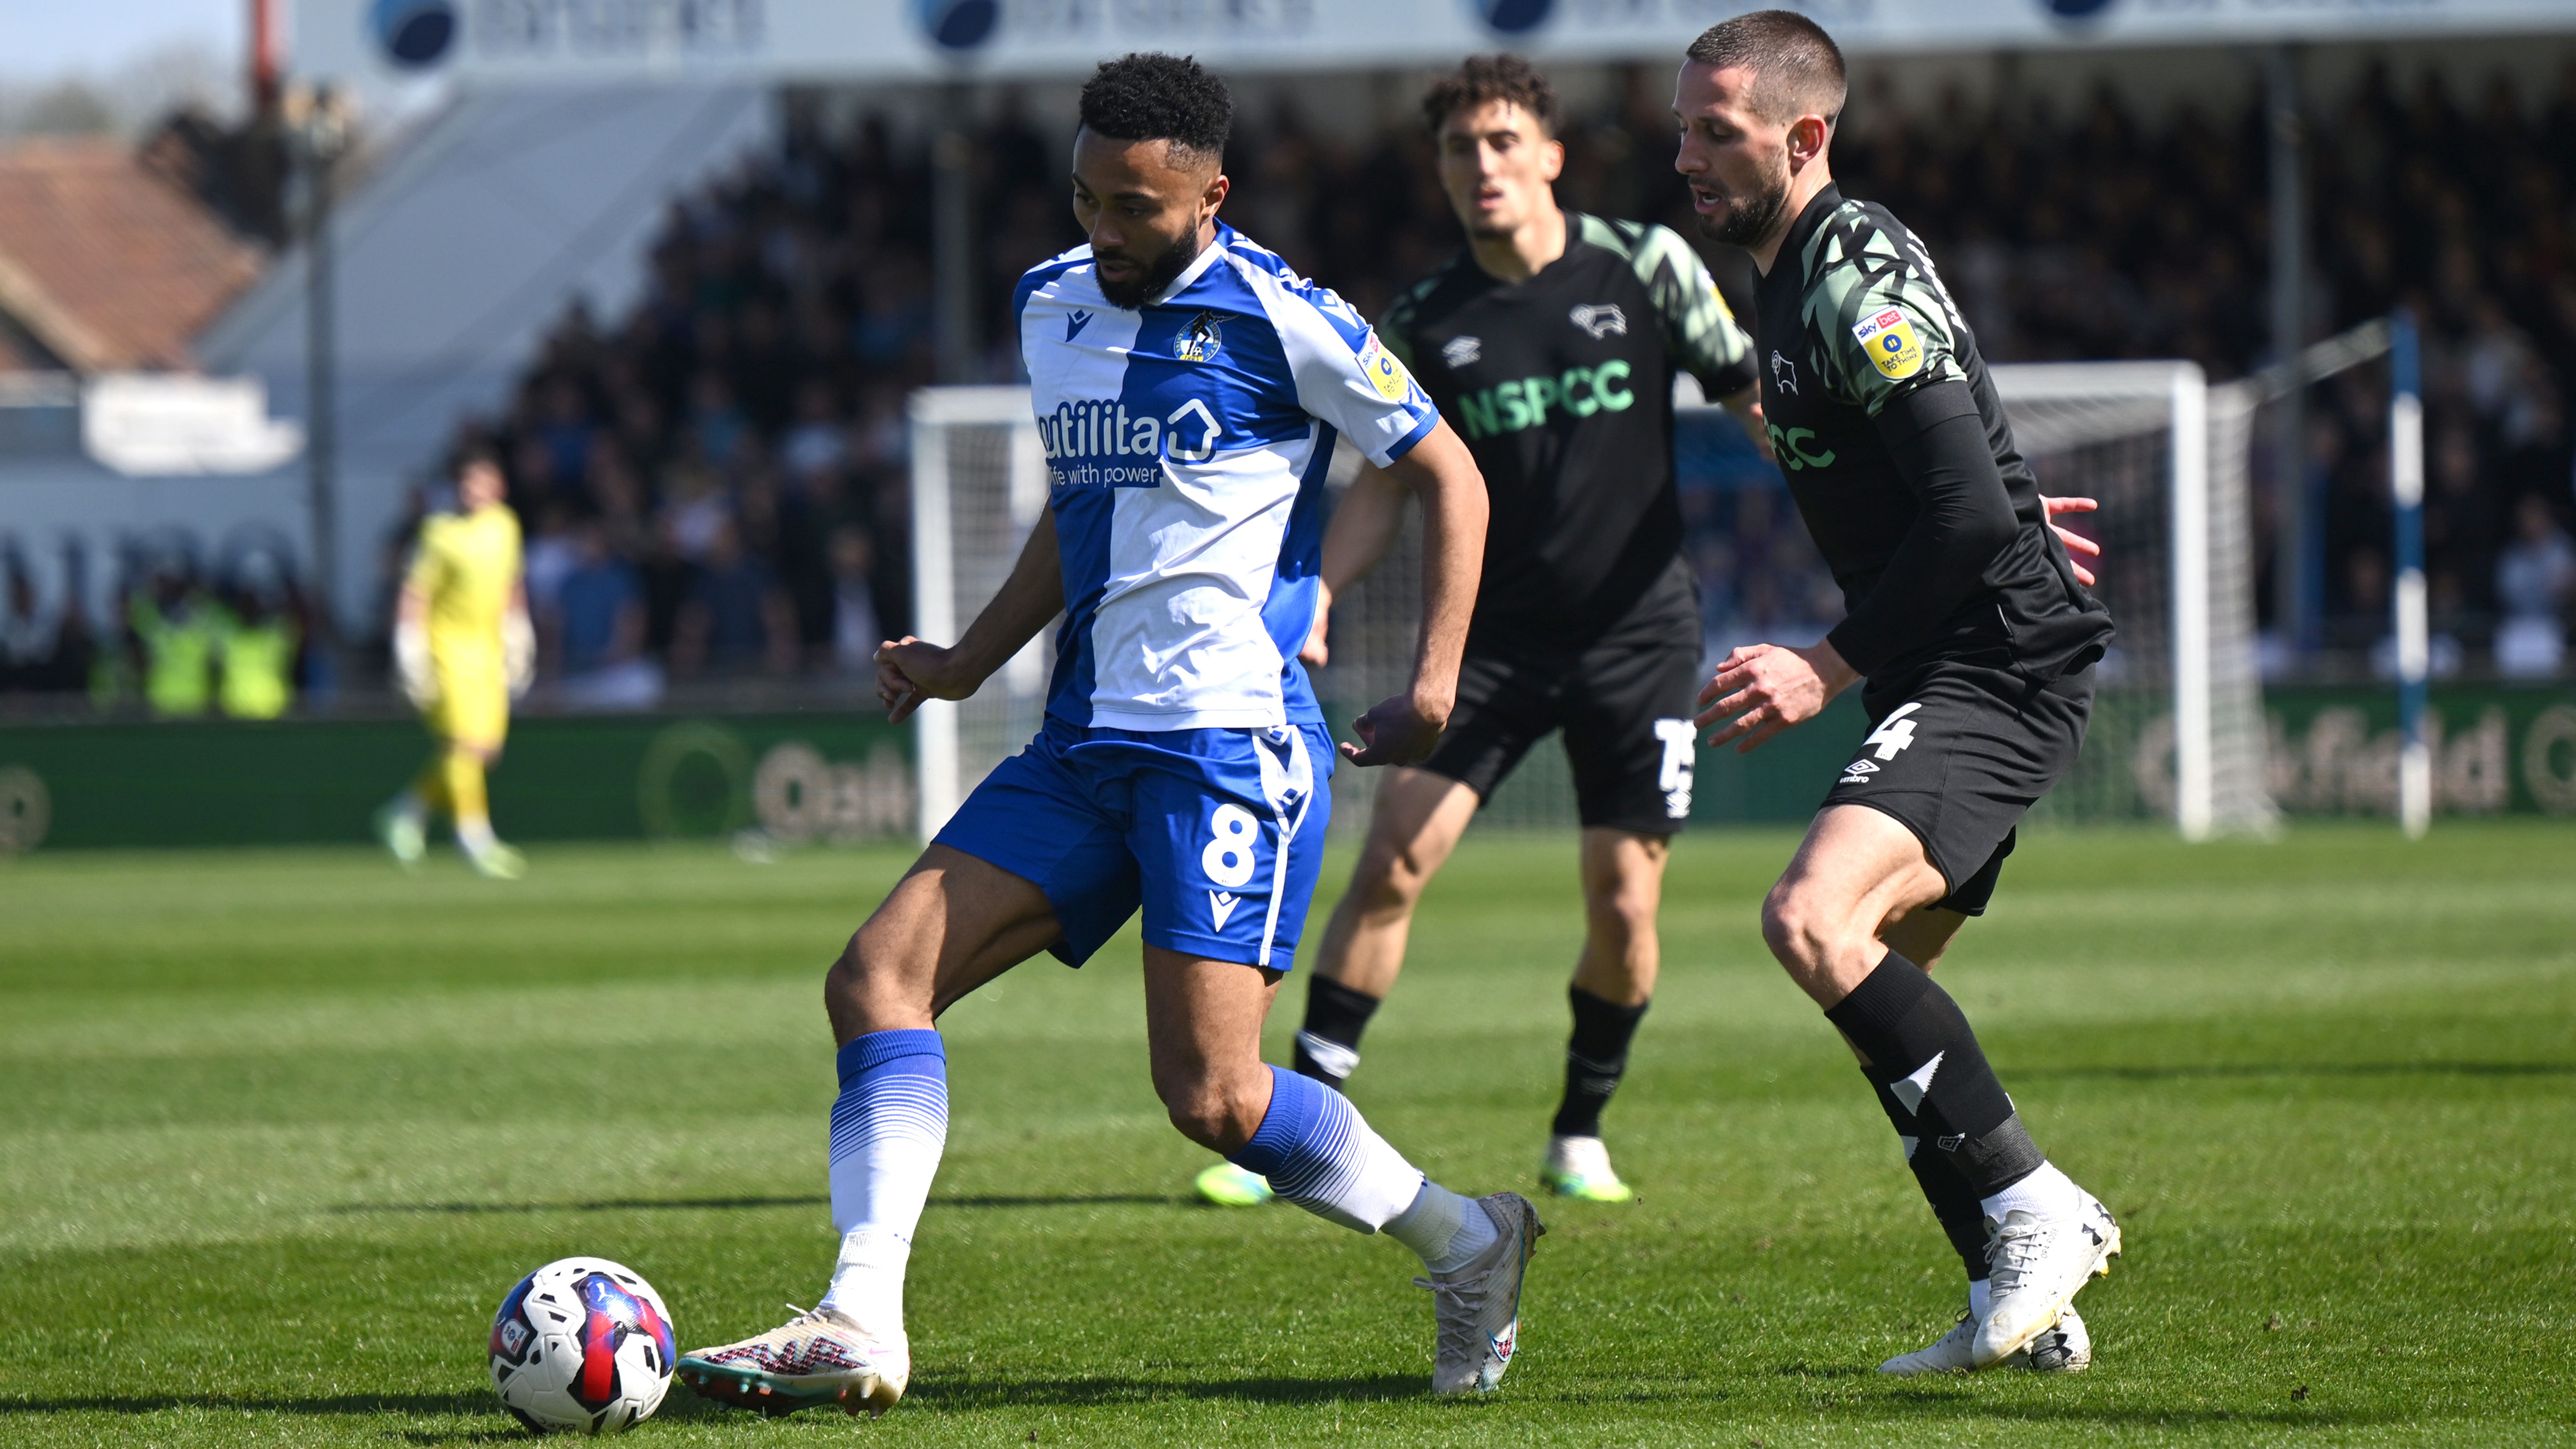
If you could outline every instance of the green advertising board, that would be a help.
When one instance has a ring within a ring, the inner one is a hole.
[[[917,827],[909,729],[888,726],[874,710],[684,717],[654,716],[535,717],[519,720],[491,784],[495,825],[505,837],[528,841],[720,837],[753,830],[782,845],[909,837]],[[429,748],[417,725],[399,720],[270,722],[94,722],[0,727],[0,855],[36,848],[282,845],[365,841],[371,813],[417,772]],[[2576,688],[2437,687],[2432,718],[2437,812],[2576,815]],[[2392,690],[2300,687],[2267,691],[2270,793],[2289,815],[2394,814],[2397,747]],[[1699,748],[1689,789],[1694,823],[1793,822],[1808,817],[1866,729],[1855,695],[1845,695],[1818,719],[1745,756]],[[2040,824],[2155,818],[2171,810],[2171,722],[2148,702],[2106,697],[2097,710],[2082,763],[2033,814]],[[1572,792],[1556,742],[1546,741],[1497,794],[1487,814],[1499,825],[1570,822]],[[1337,790],[1344,801],[1368,783],[1346,768]]]
[[[910,834],[917,823],[908,756],[909,734],[871,712],[684,718],[631,716],[539,717],[515,721],[504,757],[490,778],[494,823],[503,837],[525,841],[720,836],[757,826],[786,842]],[[428,740],[410,721],[286,721],[267,722],[89,723],[0,728],[0,849],[276,845],[364,841],[372,812],[412,778],[428,755]]]

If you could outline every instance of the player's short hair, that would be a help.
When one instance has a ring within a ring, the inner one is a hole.
[[[1499,100],[1515,105],[1536,119],[1548,137],[1557,135],[1561,110],[1555,90],[1547,77],[1522,56],[1510,53],[1471,54],[1457,69],[1435,81],[1422,100],[1422,112],[1427,128],[1436,134],[1454,113]]]
[[[500,452],[492,444],[477,442],[460,447],[454,454],[450,473],[451,477],[461,479],[467,472],[483,467],[506,473]]]
[[[1847,96],[1846,69],[1841,51],[1829,34],[1813,20],[1789,10],[1768,10],[1745,13],[1709,27],[1688,47],[1688,60],[1715,68],[1744,67],[1755,72],[1752,107],[1767,120],[1786,121],[1811,112],[1823,115],[1829,127],[1837,122]]]
[[[1191,58],[1144,51],[1101,63],[1080,91],[1079,112],[1082,126],[1101,136],[1122,141],[1168,140],[1176,152],[1190,152],[1194,159],[1221,162],[1230,134],[1234,106],[1226,84]]]

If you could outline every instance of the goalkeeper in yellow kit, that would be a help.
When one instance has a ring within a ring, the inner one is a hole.
[[[480,453],[467,456],[457,472],[458,511],[426,518],[397,606],[394,648],[396,678],[436,740],[432,756],[414,783],[379,812],[376,828],[388,849],[407,867],[422,859],[430,813],[435,810],[452,818],[459,847],[476,872],[492,879],[517,879],[526,872],[523,855],[497,839],[490,822],[484,773],[499,757],[506,736],[510,701],[533,681],[535,657],[521,562],[521,533],[515,517],[503,503],[504,479],[494,458]]]

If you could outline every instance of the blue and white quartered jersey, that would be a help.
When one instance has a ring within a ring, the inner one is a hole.
[[[1339,434],[1381,467],[1404,454],[1438,423],[1436,407],[1347,302],[1295,275],[1279,257],[1220,223],[1215,240],[1158,301],[1128,312],[1101,295],[1088,245],[1031,269],[1013,299],[1049,477],[1067,603],[1047,711],[1071,724],[1145,731],[1273,727],[1322,719],[1295,653],[1311,629],[1318,602],[1326,472]]]

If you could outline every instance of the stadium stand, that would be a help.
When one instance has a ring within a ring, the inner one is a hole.
[[[498,445],[528,531],[549,676],[567,701],[650,702],[666,679],[835,675],[864,669],[869,637],[908,623],[903,394],[932,379],[929,173],[883,117],[831,124],[815,93],[788,92],[776,144],[670,206],[653,242],[643,299],[616,317],[564,311],[499,413],[464,423],[456,440]],[[2527,677],[2561,672],[2575,580],[2569,417],[2576,368],[2576,71],[2535,104],[2499,78],[2465,101],[2434,71],[2402,88],[2384,67],[2320,105],[2313,191],[2318,334],[2408,303],[2427,321],[2430,486],[2426,513],[2438,667]],[[1912,106],[1864,83],[1838,140],[1837,165],[1851,193],[1883,199],[1922,230],[1995,359],[2189,357],[2223,380],[2266,362],[2264,155],[2255,103],[2224,114],[2189,104],[2137,115],[2107,88],[2068,114],[2037,98],[1992,107],[1957,92]],[[1280,104],[1245,117],[1232,158],[1235,221],[1371,313],[1456,245],[1423,136],[1399,125],[1352,145]],[[2325,651],[2298,667],[2359,673],[2386,643],[2385,389],[2367,370],[2315,391],[2305,465],[2323,526]],[[1840,605],[1775,482],[1740,457],[1710,456],[1684,469],[1711,636],[1825,628]],[[1063,136],[1043,133],[1006,105],[975,139],[985,376],[1007,382],[1015,360],[1001,298],[1023,267],[1079,240],[1062,202]],[[1624,100],[1570,122],[1565,200],[1581,209],[1688,224],[1670,152],[1663,74],[1638,70],[1610,91]],[[1741,257],[1712,256],[1723,284],[1742,298],[1750,276]],[[389,592],[401,536],[376,561]],[[2269,459],[2257,457],[2257,499],[2270,499]],[[2274,558],[2266,503],[2257,556]]]

